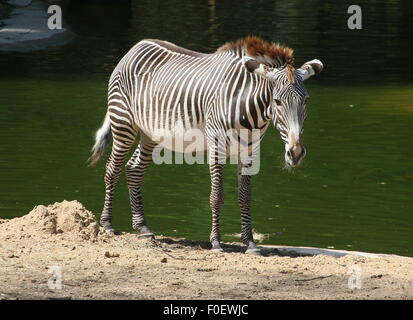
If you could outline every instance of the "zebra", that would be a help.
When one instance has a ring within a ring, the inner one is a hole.
[[[291,48],[253,36],[249,36],[233,42],[226,43],[212,53],[202,53],[183,48],[169,42],[155,39],[146,39],[139,42],[121,59],[111,74],[108,85],[108,108],[102,127],[96,131],[95,143],[91,151],[90,164],[94,165],[103,154],[106,147],[113,140],[111,153],[107,161],[104,179],[106,188],[104,205],[100,222],[106,231],[115,232],[112,226],[112,204],[115,187],[120,175],[124,160],[139,134],[140,138],[135,151],[126,164],[126,176],[131,204],[133,229],[142,237],[155,237],[145,221],[141,189],[145,171],[152,162],[154,150],[160,145],[154,133],[158,128],[178,131],[176,123],[180,122],[185,129],[199,129],[204,133],[206,142],[203,148],[207,151],[211,181],[210,202],[212,221],[210,240],[212,250],[221,252],[220,213],[224,200],[223,183],[223,163],[217,159],[217,132],[228,130],[258,130],[260,142],[271,122],[279,132],[285,145],[285,163],[287,167],[294,167],[300,164],[306,153],[302,139],[308,94],[303,84],[304,80],[322,71],[323,65],[318,58],[307,62],[295,70],[293,52]],[[238,199],[241,215],[241,239],[248,254],[260,254],[260,249],[253,240],[251,218],[251,175],[242,171],[252,165],[249,161],[238,161]],[[228,146],[224,137],[224,149]]]

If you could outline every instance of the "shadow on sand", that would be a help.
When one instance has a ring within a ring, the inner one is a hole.
[[[201,250],[207,250],[211,249],[211,245],[209,241],[195,241],[184,239],[176,239],[168,237],[156,237],[154,241],[167,244],[173,248],[189,248]],[[287,256],[293,258],[297,257],[312,256],[317,254],[301,253],[297,251],[289,250],[281,250],[277,248],[263,246],[259,246],[261,250],[261,256],[267,257],[272,256]],[[222,248],[224,251],[224,253],[245,253],[246,249],[246,246],[240,243],[221,243]]]

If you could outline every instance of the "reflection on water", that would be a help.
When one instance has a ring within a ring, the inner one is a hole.
[[[297,65],[312,58],[321,58],[326,68],[319,77],[309,80],[308,89],[311,99],[304,137],[308,153],[302,168],[289,173],[282,170],[282,142],[274,128],[270,128],[262,146],[261,169],[253,183],[253,222],[258,232],[271,235],[264,243],[313,246],[395,253],[412,256],[413,196],[412,138],[413,100],[411,45],[413,8],[411,1],[383,1],[380,6],[370,6],[367,1],[358,1],[363,10],[363,31],[347,30],[347,5],[329,1],[250,1],[235,3],[231,1],[212,1],[188,4],[175,0],[166,4],[160,1],[136,1],[104,2],[98,5],[88,1],[62,1],[63,14],[70,27],[78,36],[70,45],[36,52],[0,54],[0,137],[0,217],[11,217],[24,214],[36,204],[45,204],[66,199],[77,199],[95,212],[100,212],[103,202],[103,184],[104,160],[95,168],[86,168],[85,164],[93,139],[93,133],[102,121],[105,111],[107,79],[116,63],[133,44],[143,38],[159,38],[171,41],[194,50],[211,51],[224,42],[249,34],[255,34],[284,43],[295,49]],[[197,239],[208,239],[210,222],[208,169],[206,165],[165,165],[151,167],[145,180],[144,193],[148,221],[155,232]],[[222,215],[222,234],[239,234],[240,225],[236,193],[235,167],[227,166],[225,183],[226,199]],[[115,227],[131,231],[131,219],[127,189],[124,177],[120,182],[114,205]]]

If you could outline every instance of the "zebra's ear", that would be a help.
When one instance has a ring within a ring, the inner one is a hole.
[[[247,70],[248,71],[257,74],[266,78],[270,80],[275,80],[277,73],[279,70],[276,68],[272,68],[265,65],[256,61],[256,60],[250,57],[246,56],[244,56],[243,61],[244,66]]]
[[[297,70],[298,73],[300,73],[303,81],[306,80],[312,76],[315,75],[319,74],[323,69],[323,65],[321,61],[317,59],[315,59],[305,63],[298,69]]]

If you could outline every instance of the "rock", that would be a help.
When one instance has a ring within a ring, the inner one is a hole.
[[[108,251],[106,251],[104,255],[106,258],[113,258],[121,256],[117,253],[111,253]]]

